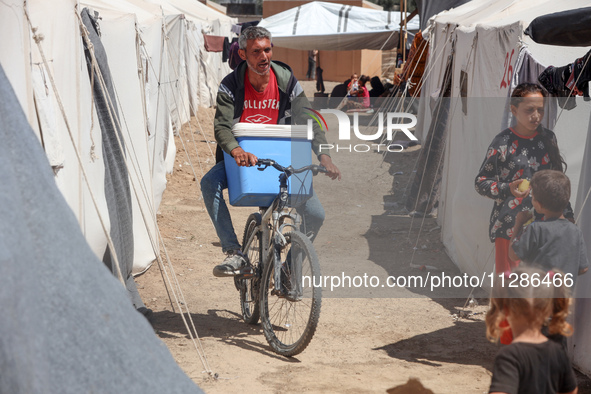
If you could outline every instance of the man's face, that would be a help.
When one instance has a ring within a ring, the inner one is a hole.
[[[244,60],[246,60],[248,67],[258,75],[265,75],[269,72],[272,55],[272,49],[270,40],[266,38],[247,40],[247,45],[245,50],[239,49],[239,56]]]

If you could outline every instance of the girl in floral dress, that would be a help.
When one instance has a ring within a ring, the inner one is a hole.
[[[488,149],[485,159],[475,180],[476,192],[495,201],[490,218],[489,235],[491,242],[495,242],[495,265],[497,274],[514,269],[519,262],[512,262],[508,255],[509,241],[512,235],[516,215],[521,211],[531,210],[532,206],[529,188],[519,191],[519,185],[525,180],[530,180],[535,172],[546,169],[565,170],[566,165],[560,154],[554,133],[540,125],[544,114],[544,103],[547,93],[542,87],[536,84],[525,83],[517,86],[512,94],[511,101],[511,111],[516,121],[514,126],[503,131],[494,138]],[[570,206],[564,216],[573,218]]]

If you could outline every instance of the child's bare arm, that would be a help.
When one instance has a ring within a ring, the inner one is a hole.
[[[518,238],[523,232],[523,227],[526,222],[531,219],[532,215],[529,211],[525,211],[517,214],[515,221],[515,224],[513,229],[513,233],[510,241],[510,245],[508,253],[510,259],[515,262],[520,260],[519,256],[515,252],[512,246],[516,238]]]

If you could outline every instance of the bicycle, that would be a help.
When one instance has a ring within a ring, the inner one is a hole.
[[[258,212],[251,214],[247,220],[243,237],[242,250],[247,264],[234,279],[236,287],[240,292],[241,315],[247,324],[257,324],[260,318],[267,342],[276,353],[290,357],[301,353],[309,344],[317,328],[321,305],[321,287],[315,285],[314,278],[320,277],[320,269],[317,255],[310,239],[299,230],[301,223],[300,215],[286,209],[288,204],[288,178],[294,174],[311,171],[314,176],[319,172],[327,172],[323,166],[311,165],[297,169],[282,166],[270,159],[258,159],[257,169],[263,171],[271,166],[281,172],[279,176],[279,193],[269,207],[260,207]]]

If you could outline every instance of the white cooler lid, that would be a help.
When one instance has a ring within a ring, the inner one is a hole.
[[[282,138],[303,139],[307,139],[307,126],[303,125],[287,125],[265,124],[260,124],[241,122],[242,123],[237,123],[232,127],[232,131],[235,137],[261,137]]]

